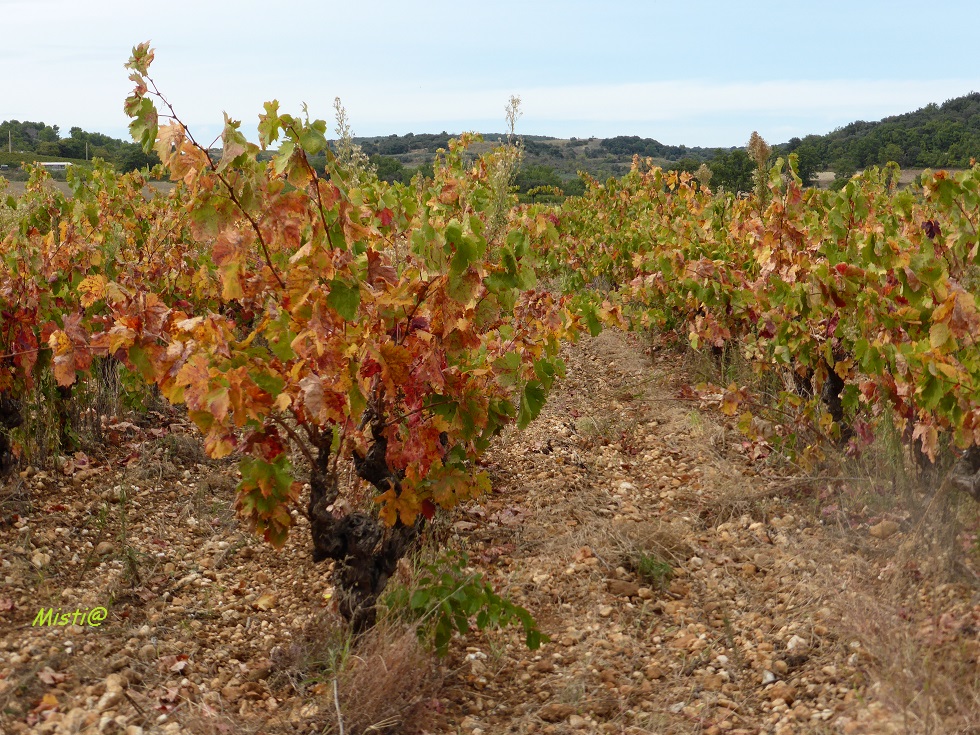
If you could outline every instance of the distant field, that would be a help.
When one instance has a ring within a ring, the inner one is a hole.
[[[834,171],[816,173],[816,187],[821,188],[829,188],[835,177]],[[901,172],[900,185],[907,186],[911,184],[917,176],[921,174],[924,169],[908,169]],[[15,181],[9,182],[9,192],[16,196],[21,195],[25,189],[25,182]],[[161,191],[167,192],[174,186],[171,182],[151,182],[148,188],[152,188]],[[70,190],[66,182],[53,181],[50,183],[64,193],[69,194]]]
[[[26,182],[20,181],[8,181],[8,192],[18,197],[23,194],[26,186]],[[151,189],[166,192],[170,191],[173,187],[172,182],[155,182],[150,183],[147,189]],[[53,181],[49,183],[66,195],[71,193],[69,186],[66,182]]]
[[[903,169],[899,178],[899,186],[909,186],[926,169]],[[832,171],[819,172],[815,176],[817,188],[829,188],[835,178],[835,173]]]

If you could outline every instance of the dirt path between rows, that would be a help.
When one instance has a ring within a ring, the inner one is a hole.
[[[469,634],[439,663],[410,649],[411,637],[386,642],[388,653],[375,660],[359,648],[347,660],[364,671],[334,689],[330,666],[349,653],[336,632],[327,570],[312,563],[304,521],[280,553],[240,530],[227,503],[235,482],[233,466],[206,461],[183,420],[171,413],[155,428],[117,425],[113,458],[80,458],[61,472],[27,472],[0,497],[0,733],[340,733],[340,706],[368,711],[345,687],[399,705],[399,716],[374,720],[375,732],[504,733],[980,733],[980,598],[977,593],[976,509],[953,498],[912,495],[890,499],[849,481],[803,481],[739,453],[740,436],[714,408],[677,396],[691,369],[670,352],[649,353],[635,337],[608,332],[567,349],[568,374],[530,429],[504,437],[487,457],[495,492],[459,511],[431,532],[468,553],[474,567],[534,615],[552,640],[538,651],[528,651],[515,630]],[[88,610],[98,605],[110,612],[102,626],[31,626],[39,609]],[[356,733],[353,717],[344,717],[346,735]],[[383,687],[369,693],[366,680]]]

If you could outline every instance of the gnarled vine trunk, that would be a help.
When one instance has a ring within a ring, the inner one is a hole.
[[[980,447],[972,446],[955,462],[948,478],[952,486],[972,496],[976,501],[980,503]]]
[[[840,443],[846,443],[853,435],[853,428],[844,421],[844,413],[842,396],[845,385],[844,379],[837,374],[834,364],[824,360],[823,364],[827,375],[821,390],[821,399],[834,421],[840,428]],[[843,358],[835,355],[835,361]]]
[[[424,521],[421,516],[411,527],[399,523],[388,528],[372,513],[354,512],[338,517],[329,507],[338,499],[339,489],[336,477],[330,468],[332,434],[325,434],[316,447],[317,453],[311,476],[311,490],[308,510],[310,519],[314,562],[332,559],[337,562],[335,573],[339,594],[338,599],[340,612],[351,624],[356,633],[372,626],[376,619],[376,603],[401,558],[407,553],[419,535]],[[385,461],[386,443],[383,437],[377,437],[365,458],[355,457],[354,461],[356,474],[380,490],[387,490],[390,485],[399,488],[398,478],[390,471]]]
[[[16,461],[11,449],[10,440],[6,432],[21,425],[23,421],[21,402],[4,395],[0,395],[0,477],[4,477],[14,468]]]

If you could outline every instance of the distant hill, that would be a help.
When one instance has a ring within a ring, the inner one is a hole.
[[[980,93],[974,92],[938,105],[933,103],[919,110],[873,122],[857,121],[825,135],[810,135],[773,146],[773,156],[798,153],[802,178],[812,181],[817,171],[834,170],[842,179],[865,167],[895,161],[905,168],[960,168],[969,166],[971,158],[980,158]],[[735,190],[751,189],[752,163],[742,148],[704,148],[664,144],[654,139],[628,135],[602,139],[561,139],[542,136],[524,136],[526,155],[518,186],[525,192],[535,186],[555,185],[572,194],[582,189],[576,174],[580,169],[601,180],[628,172],[634,155],[652,158],[657,165],[693,172],[704,162],[713,170],[712,184]],[[420,134],[355,139],[377,164],[381,177],[397,180],[429,162],[437,149],[446,147],[451,134],[444,132],[436,135]],[[500,134],[486,134],[484,146],[489,147],[506,137]]]
[[[972,92],[967,95],[949,100],[941,105],[931,104],[916,111],[885,118],[877,122],[857,121],[825,135],[809,135],[802,139],[795,138],[776,149],[780,152],[794,152],[811,157],[819,168],[832,170],[844,175],[874,165],[883,165],[892,160],[904,168],[963,168],[969,166],[971,158],[980,158],[980,93]]]
[[[842,180],[857,170],[895,160],[904,168],[963,168],[980,155],[980,92],[974,93],[875,122],[857,121],[825,135],[810,135],[773,146],[773,156],[798,153],[801,177],[811,181],[817,171],[834,170]],[[517,183],[521,193],[542,186],[558,186],[571,195],[584,190],[576,172],[581,170],[600,180],[623,175],[629,170],[634,155],[652,158],[657,165],[694,172],[704,162],[713,170],[712,183],[734,191],[751,188],[752,163],[743,148],[704,148],[665,144],[650,138],[619,136],[611,138],[562,139],[545,136],[524,136],[525,158]],[[10,166],[1,173],[11,179],[22,161],[41,160],[84,161],[97,156],[112,162],[119,170],[129,170],[157,163],[155,155],[146,156],[136,144],[72,127],[68,136],[62,138],[58,127],[42,123],[7,121],[0,123],[0,165]],[[376,167],[381,179],[408,182],[416,172],[430,173],[435,153],[457,134],[445,132],[354,138]],[[486,133],[474,152],[479,153],[507,139],[503,133]],[[322,153],[313,163],[322,166]]]
[[[652,139],[633,136],[620,136],[612,138],[562,139],[545,136],[522,136],[525,150],[524,161],[518,184],[522,192],[537,186],[559,186],[569,193],[577,193],[583,188],[576,173],[581,170],[600,180],[621,176],[629,171],[633,156],[651,157],[659,165],[694,170],[701,164],[730,149],[669,146]],[[453,134],[445,132],[436,135],[416,134],[354,138],[378,168],[380,176],[392,180],[404,180],[408,173],[430,162],[438,149],[446,147]],[[506,140],[506,135],[499,133],[483,134],[484,142],[474,147],[477,154]]]

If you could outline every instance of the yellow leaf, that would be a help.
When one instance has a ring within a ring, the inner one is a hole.
[[[128,297],[128,292],[116,283],[114,282],[108,282],[106,288],[106,295],[109,301],[115,304],[123,302]]]
[[[740,402],[740,395],[736,392],[727,391],[724,396],[721,407],[722,413],[727,416],[733,416],[737,413]]]
[[[389,527],[394,526],[397,519],[397,508],[396,510],[397,496],[392,488],[375,498],[375,502],[382,504],[379,512],[379,516],[384,523]]]
[[[53,370],[58,386],[71,386],[76,380],[76,371],[74,346],[66,333],[60,330],[56,330],[50,336],[48,342],[54,354],[53,361]]]
[[[127,349],[135,344],[137,333],[132,329],[121,324],[118,324],[109,331],[109,353],[113,354],[121,349]]]
[[[103,274],[86,277],[78,286],[78,290],[82,295],[80,300],[83,307],[89,307],[106,296],[106,288],[108,281]]]
[[[50,693],[47,693],[42,696],[40,703],[34,708],[34,711],[39,712],[47,710],[53,710],[59,708],[59,703],[56,696]]]
[[[48,342],[49,346],[52,350],[55,356],[59,356],[69,353],[73,350],[73,346],[69,337],[63,330],[55,330],[50,336]]]
[[[220,426],[214,426],[205,438],[205,451],[208,456],[213,459],[220,459],[229,455],[234,451],[235,447],[234,439]]]
[[[933,349],[938,349],[947,343],[950,338],[950,331],[948,326],[943,323],[935,323],[930,329],[930,344]]]

